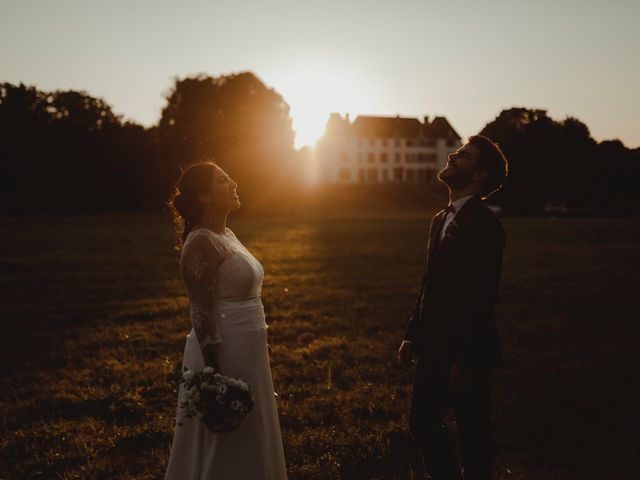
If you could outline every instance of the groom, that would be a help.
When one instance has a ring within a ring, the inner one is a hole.
[[[498,146],[485,136],[471,136],[468,142],[450,155],[447,163],[437,176],[448,187],[450,203],[432,219],[429,233],[428,256],[419,297],[398,353],[399,361],[406,365],[412,364],[414,353],[417,358],[410,418],[410,429],[421,452],[425,465],[433,480],[460,479],[460,472],[444,420],[451,408],[454,412],[460,439],[461,454],[465,480],[490,480],[492,475],[492,444],[490,430],[490,371],[502,362],[494,315],[505,236],[501,223],[482,200],[501,187],[507,173],[507,160]]]

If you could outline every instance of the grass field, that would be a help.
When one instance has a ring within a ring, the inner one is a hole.
[[[179,359],[190,327],[169,220],[159,216],[132,215],[10,221],[0,223],[0,291],[0,369],[2,421],[0,479],[156,479],[162,477],[169,452],[176,402],[176,389],[165,377]],[[289,473],[292,479],[418,479],[422,469],[406,429],[412,374],[396,364],[395,353],[416,295],[425,255],[426,217],[413,215],[327,219],[243,219],[230,223],[235,232],[262,262],[266,272],[263,294],[273,352],[272,363]],[[498,316],[507,365],[497,373],[493,416],[498,446],[497,477],[503,479],[625,479],[637,477],[640,324],[640,219],[505,219],[508,238]]]

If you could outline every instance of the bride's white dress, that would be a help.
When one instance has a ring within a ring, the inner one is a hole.
[[[229,228],[225,234],[218,234],[206,229],[197,229],[190,232],[183,246],[181,257],[181,267],[189,298],[193,329],[187,336],[183,364],[186,368],[197,371],[205,367],[200,345],[207,343],[218,344],[222,374],[248,381],[255,399],[255,405],[238,429],[228,433],[216,434],[211,432],[196,418],[184,419],[182,427],[176,424],[165,480],[278,480],[287,478],[280,430],[269,361],[267,342],[267,327],[260,296],[263,277],[263,267],[240,242]],[[182,399],[184,389],[180,386],[178,402]],[[216,261],[216,268],[211,268],[211,261]]]

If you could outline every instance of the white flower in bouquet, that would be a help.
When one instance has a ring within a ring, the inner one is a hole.
[[[206,367],[199,372],[187,370],[183,373],[181,381],[184,389],[184,396],[179,405],[183,413],[182,419],[196,417],[211,431],[215,433],[222,433],[232,431],[240,425],[246,415],[253,409],[254,399],[248,384],[241,380],[214,373],[212,368]]]
[[[241,380],[232,378],[229,378],[228,383],[233,386],[245,391],[249,391],[249,387],[247,383]]]
[[[222,395],[226,394],[228,387],[227,389],[227,385],[223,384],[218,384],[220,385],[215,386],[215,388],[218,394]]]

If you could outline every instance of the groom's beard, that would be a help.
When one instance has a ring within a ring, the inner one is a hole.
[[[449,167],[447,167],[440,171],[438,175],[439,180],[446,184],[451,190],[460,190],[468,186],[472,181],[473,171],[456,170],[450,171]]]

